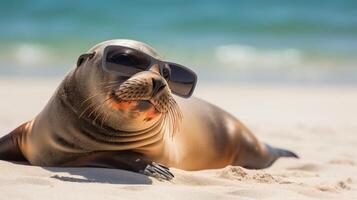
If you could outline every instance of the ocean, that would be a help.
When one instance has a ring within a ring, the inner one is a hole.
[[[97,43],[108,39],[125,38],[138,40],[148,43],[160,52],[166,60],[176,62],[189,67],[196,71],[200,81],[274,82],[289,83],[357,84],[357,0],[301,0],[297,1],[281,0],[251,0],[247,1],[223,0],[218,1],[208,0],[198,0],[190,1],[182,0],[166,1],[162,0],[144,1],[135,0],[129,1],[87,1],[81,0],[75,1],[67,0],[55,1],[37,0],[27,1],[17,0],[9,1],[1,0],[0,8],[0,77],[13,76],[63,76],[76,61],[78,56]]]

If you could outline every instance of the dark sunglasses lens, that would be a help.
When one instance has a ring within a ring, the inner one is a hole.
[[[124,76],[130,76],[141,71],[145,71],[150,64],[150,61],[148,57],[144,54],[139,51],[133,49],[122,47],[108,47],[107,51],[106,49],[105,61],[103,64],[103,66],[106,71],[119,73],[120,74]]]
[[[194,89],[197,77],[196,76],[194,72],[186,68],[185,67],[169,63],[171,64],[168,64],[170,68],[171,74],[169,81],[169,85],[172,91],[179,96],[188,97],[191,95]]]

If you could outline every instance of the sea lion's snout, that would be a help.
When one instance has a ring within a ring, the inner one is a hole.
[[[168,111],[172,103],[169,102],[174,101],[169,88],[165,79],[159,74],[155,72],[149,71],[145,71],[136,74],[127,80],[122,83],[115,92],[115,96],[117,97],[117,100],[129,102],[127,101],[147,101],[151,103],[158,112],[163,113]]]
[[[181,122],[182,114],[177,103],[173,97],[166,81],[160,74],[155,71],[143,71],[134,75],[122,83],[111,93],[110,101],[111,109],[120,110],[120,116],[127,116],[130,120],[125,122],[134,121],[142,121],[151,123],[154,119],[158,119],[161,115],[165,122],[169,124],[170,133],[173,135],[177,132]]]

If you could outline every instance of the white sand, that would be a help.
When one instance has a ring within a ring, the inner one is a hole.
[[[228,84],[207,84],[201,83],[197,89],[196,96],[202,97],[228,110],[242,121],[262,140],[273,145],[293,150],[301,156],[300,160],[288,159],[281,159],[268,169],[262,170],[248,170],[238,167],[227,167],[223,169],[192,172],[172,169],[176,176],[172,182],[162,182],[137,174],[121,170],[86,168],[45,168],[15,164],[10,162],[0,161],[0,199],[51,199],[96,199],[229,199],[357,199],[357,88],[347,87],[330,87],[326,86],[314,87],[245,85],[235,86]],[[1,79],[0,84],[1,97],[0,112],[0,135],[6,134],[22,122],[30,119],[40,111],[58,84],[58,80],[37,80]]]

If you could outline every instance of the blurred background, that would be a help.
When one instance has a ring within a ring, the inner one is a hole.
[[[58,1],[35,0],[29,1],[14,0],[10,1],[2,0],[0,4],[0,77],[42,77],[62,77],[76,61],[78,56],[97,43],[108,39],[125,38],[138,40],[148,43],[160,52],[166,60],[177,62],[190,67],[198,73],[200,81],[251,82],[270,83],[311,84],[357,84],[357,0],[301,0],[297,1],[279,0],[249,0],[245,1],[227,0],[214,1],[204,0],[186,1],[182,0],[170,1],[161,0],[149,1],[113,1],[64,0]]]

